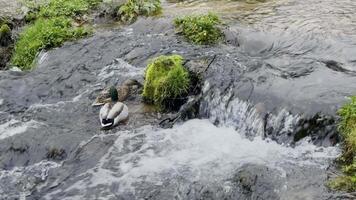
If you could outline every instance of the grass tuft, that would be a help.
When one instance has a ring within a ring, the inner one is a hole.
[[[190,16],[186,16],[182,18],[176,18],[174,21],[175,26],[179,33],[180,33],[191,42],[202,45],[213,44],[219,41],[223,36],[222,32],[218,26],[221,22],[218,16],[214,14],[210,13],[206,15]]]
[[[143,94],[144,99],[153,103],[162,109],[168,109],[167,105],[175,101],[175,99],[184,97],[187,93],[189,88],[189,83],[190,83],[188,71],[182,66],[183,58],[179,55],[172,55],[170,56],[160,56],[154,59],[147,67],[145,75],[145,80]]]

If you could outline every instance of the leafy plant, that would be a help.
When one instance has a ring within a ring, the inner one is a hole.
[[[121,21],[130,23],[134,22],[137,18],[137,17],[141,15],[146,16],[152,16],[160,14],[162,9],[161,5],[160,0],[128,0],[127,3],[126,3],[119,8],[118,15],[119,16]]]
[[[188,72],[182,65],[183,58],[179,55],[173,55],[169,56],[160,56],[154,59],[147,67],[145,75],[145,80],[143,92],[143,96],[145,100],[153,102],[156,105],[163,109],[167,108],[167,101],[174,101],[174,99],[180,98],[187,94],[189,87],[190,80]]]
[[[12,64],[16,65],[22,69],[25,70],[31,69],[33,61],[39,51],[43,49],[47,49],[60,46],[66,41],[76,39],[88,35],[89,33],[88,31],[82,28],[74,28],[72,25],[72,21],[70,18],[62,17],[55,17],[57,18],[45,19],[41,18],[36,20],[34,24],[30,25],[21,33],[18,41],[15,46],[15,51],[12,60]]]
[[[174,21],[175,26],[179,33],[180,33],[184,36],[190,41],[196,44],[212,44],[216,42],[223,37],[223,32],[217,27],[221,22],[218,16],[214,14],[210,13],[206,15],[190,16],[186,16],[182,18],[176,18]]]

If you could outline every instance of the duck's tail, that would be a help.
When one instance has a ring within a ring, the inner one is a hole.
[[[114,123],[114,119],[102,119],[101,123],[102,129],[106,130],[111,128],[112,127]]]

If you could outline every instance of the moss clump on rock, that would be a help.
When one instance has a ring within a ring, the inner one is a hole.
[[[11,31],[10,27],[6,24],[1,25],[0,23],[0,46],[8,46],[11,42]]]
[[[338,177],[329,184],[332,188],[346,191],[351,192],[356,191],[356,96],[352,96],[350,102],[344,105],[337,113],[341,116],[341,120],[339,126],[339,130],[343,138],[343,151],[342,155],[339,160],[341,162],[342,168],[344,175],[340,177]]]
[[[139,16],[152,16],[160,14],[162,10],[160,0],[128,0],[125,4],[120,7],[118,11],[118,15],[121,21],[125,22],[130,23],[134,22],[137,18]]]
[[[182,66],[183,58],[179,55],[173,55],[169,56],[160,56],[151,61],[151,62],[147,67],[145,75],[145,80],[143,92],[143,96],[145,100],[152,102],[160,108],[163,109],[170,109],[174,108],[175,100],[182,98],[188,93],[189,85],[190,81],[188,71]]]
[[[176,18],[174,21],[175,26],[179,33],[180,33],[190,41],[196,44],[200,44],[204,45],[209,44],[213,44],[223,37],[223,33],[218,26],[221,22],[218,16],[214,14],[210,13],[206,15],[186,16],[182,18]]]
[[[38,52],[43,49],[47,49],[60,46],[66,41],[76,39],[85,36],[89,34],[89,32],[83,28],[76,28],[72,26],[72,21],[70,18],[60,17],[55,17],[57,18],[45,19],[41,18],[35,21],[35,23],[27,27],[20,35],[19,39],[16,44],[14,54],[12,58],[12,64],[13,64],[19,67],[23,70],[28,70],[32,68],[32,64]]]

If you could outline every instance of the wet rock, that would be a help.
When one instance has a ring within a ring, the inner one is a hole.
[[[279,195],[275,191],[282,187],[280,175],[277,171],[266,166],[256,165],[244,165],[237,171],[233,179],[232,178],[233,183],[237,184],[242,193],[244,197],[243,199],[259,200],[266,199],[280,199]]]
[[[0,47],[0,70],[5,69],[7,65],[8,62],[10,61],[12,53],[12,48],[10,47]]]

